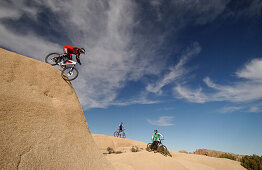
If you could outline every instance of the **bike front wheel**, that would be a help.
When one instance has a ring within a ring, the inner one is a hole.
[[[146,150],[149,151],[151,151],[151,147],[152,143],[148,143],[147,146]]]
[[[114,137],[118,137],[119,136],[119,132],[117,131],[114,132]]]
[[[61,75],[64,80],[71,81],[77,78],[79,73],[78,74],[78,70],[76,68],[72,67],[68,67],[66,68],[62,71]]]
[[[126,138],[126,136],[124,132],[122,134],[123,139],[124,138]]]
[[[45,62],[52,65],[53,66],[58,64],[60,58],[60,54],[58,53],[52,53],[48,54],[45,58]]]

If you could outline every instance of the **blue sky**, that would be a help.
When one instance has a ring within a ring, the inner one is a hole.
[[[59,0],[52,1],[2,0],[0,4],[0,47],[43,61],[45,55],[51,52],[62,52],[62,47],[69,44],[87,49],[87,55],[80,57],[83,65],[79,67],[80,75],[73,83],[75,89],[87,119],[91,132],[110,135],[117,129],[117,125],[122,121],[127,129],[126,133],[129,138],[145,142],[149,142],[154,129],[158,129],[166,138],[164,144],[169,148],[176,151],[181,150],[193,151],[199,148],[206,148],[242,154],[262,154],[262,137],[261,133],[262,127],[262,29],[262,0],[216,0],[212,1],[204,0],[125,0],[88,0],[65,1]]]

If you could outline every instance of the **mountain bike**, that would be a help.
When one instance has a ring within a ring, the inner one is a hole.
[[[71,81],[77,78],[79,73],[77,69],[75,68],[77,63],[78,62],[76,62],[72,60],[65,60],[65,59],[61,54],[57,53],[49,53],[45,58],[45,62],[53,66],[57,65],[61,67],[63,69],[61,73],[61,75],[64,80]]]
[[[115,131],[114,134],[115,137],[119,137],[126,138],[126,134],[125,134],[124,130],[120,132],[119,130],[117,131]]]
[[[165,139],[160,139],[159,144],[158,142],[157,150],[156,148],[155,152],[158,152],[164,155],[165,156],[167,156],[169,153],[166,146],[162,144],[162,140],[163,140]],[[150,152],[151,151],[152,151],[151,147],[152,143],[148,143],[147,146],[146,150]]]

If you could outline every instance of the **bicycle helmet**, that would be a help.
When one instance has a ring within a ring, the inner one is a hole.
[[[85,55],[85,50],[86,49],[82,48],[78,50],[80,51],[78,52],[84,53]]]

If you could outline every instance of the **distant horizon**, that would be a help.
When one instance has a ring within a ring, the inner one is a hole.
[[[245,1],[223,0],[206,1],[162,0],[99,0],[95,1],[77,0],[73,2],[58,0],[54,3],[50,1],[0,1],[0,48],[7,49],[43,62],[46,55],[52,52],[62,53],[63,46],[70,45],[86,49],[86,54],[80,56],[82,66],[76,65],[80,76],[72,84],[76,92],[86,117],[91,132],[112,135],[122,120],[127,128],[127,137],[138,141],[149,142],[154,129],[164,134],[166,139],[164,143],[169,149],[175,151],[186,150],[191,152],[196,149],[203,148],[240,154],[253,154],[262,155],[262,45],[262,1],[258,0]]]

